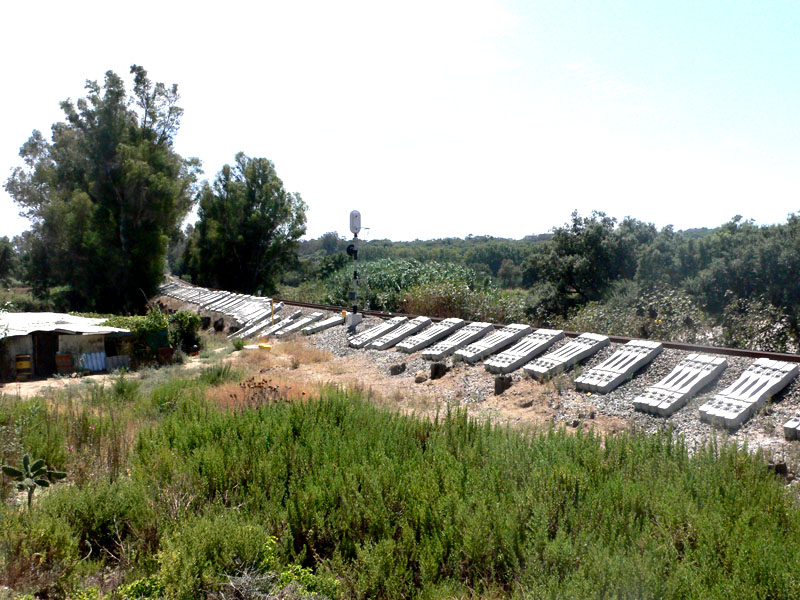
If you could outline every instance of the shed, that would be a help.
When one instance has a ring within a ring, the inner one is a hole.
[[[73,364],[91,364],[90,370],[101,370],[106,368],[107,357],[115,355],[115,351],[107,347],[109,338],[129,334],[129,330],[100,325],[107,319],[82,317],[60,313],[40,312],[42,313],[0,313],[0,335],[2,342],[0,350],[2,374],[4,380],[12,380],[17,377],[16,366],[16,355],[30,355],[33,376],[48,376],[56,372],[56,354],[69,355]],[[111,362],[118,366],[119,360]]]

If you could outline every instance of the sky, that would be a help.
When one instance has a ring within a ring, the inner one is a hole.
[[[49,136],[51,124],[64,119],[58,102],[83,97],[85,80],[101,80],[108,69],[128,78],[131,64],[144,65],[153,81],[178,84],[184,114],[175,145],[180,155],[200,158],[209,181],[239,152],[272,160],[287,190],[299,193],[307,205],[307,238],[334,231],[347,238],[350,210],[362,212],[363,239],[411,240],[485,235],[514,238],[546,232],[568,221],[574,209],[584,216],[598,210],[620,219],[627,216],[678,229],[718,226],[739,214],[760,224],[780,223],[800,205],[800,2],[712,1],[450,1],[358,2],[340,1],[178,2],[40,2],[4,4],[0,32],[0,181],[22,164],[17,152],[35,128]],[[0,235],[14,236],[29,227],[4,189],[0,191]]]

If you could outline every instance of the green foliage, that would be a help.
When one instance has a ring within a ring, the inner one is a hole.
[[[415,286],[405,291],[402,297],[400,308],[402,312],[440,317],[455,317],[469,320],[510,323],[525,320],[524,301],[520,295],[509,291],[501,291],[491,287],[481,290],[471,290],[466,283],[459,281],[444,281]]]
[[[745,348],[754,350],[797,353],[800,348],[800,335],[790,319],[784,311],[762,299],[735,299],[727,304],[722,316],[723,344],[730,347]]]
[[[187,311],[178,311],[169,315],[168,319],[170,330],[170,345],[173,347],[179,347],[182,351],[187,353],[198,350],[202,344],[198,333],[201,326],[201,319],[199,315],[193,312]]]
[[[67,474],[63,472],[50,469],[47,467],[44,459],[33,460],[29,454],[25,454],[22,459],[21,466],[17,468],[10,465],[2,465],[2,473],[17,482],[17,489],[22,492],[26,492],[28,509],[30,509],[34,493],[37,488],[46,488],[50,486],[51,482],[66,478]]]
[[[118,597],[122,600],[135,600],[139,599],[146,600],[161,598],[164,592],[158,579],[154,576],[150,576],[135,580],[118,588],[116,592]]]
[[[268,536],[278,535],[275,552],[293,562],[342,574],[344,597],[421,598],[435,589],[471,589],[477,596],[498,589],[505,596],[523,590],[532,597],[742,597],[748,595],[790,599],[800,592],[800,583],[786,565],[800,561],[800,508],[758,458],[736,448],[713,444],[692,454],[669,434],[625,434],[603,438],[560,431],[520,432],[473,421],[462,413],[450,413],[431,421],[384,412],[352,396],[330,391],[325,400],[226,415],[202,408],[173,414],[157,429],[140,436],[134,473],[147,489],[162,490],[180,480],[196,482],[197,504],[215,507],[208,515],[192,517],[174,529],[160,559],[163,576],[176,597],[186,597],[219,581],[220,575],[260,564]]]
[[[232,340],[232,344],[235,351],[241,351],[244,347],[246,344],[245,340],[242,338],[235,338]]]
[[[23,512],[8,504],[0,507],[0,521],[3,525],[0,529],[0,585],[20,590],[58,588],[67,584],[67,579],[80,557],[80,542],[67,521],[59,516],[35,510]]]
[[[286,192],[272,162],[264,158],[251,158],[238,152],[233,166],[225,165],[218,174],[213,185],[205,184],[198,195],[199,200],[198,219],[188,249],[188,271],[193,281],[199,284],[246,293],[273,292],[280,276],[295,258],[299,238],[305,233],[305,204],[298,194]]]
[[[249,517],[233,511],[226,511],[218,514],[190,517],[164,539],[159,554],[159,582],[166,598],[178,600],[190,600],[205,596],[221,584],[225,575],[235,575],[250,569],[261,571],[273,570],[277,566],[274,552],[275,542],[268,529],[257,518]]]
[[[140,360],[154,357],[153,352],[159,348],[168,346],[181,348],[185,352],[191,352],[202,344],[198,333],[201,325],[201,319],[197,314],[189,311],[179,311],[166,316],[158,307],[154,307],[144,316],[115,316],[105,321],[103,325],[131,330],[134,352]]]
[[[131,66],[134,83],[132,94],[127,93],[122,79],[109,70],[102,86],[95,81],[86,81],[87,96],[74,103],[69,100],[60,103],[67,120],[54,124],[51,142],[36,130],[19,151],[26,165],[15,169],[4,187],[34,223],[27,243],[26,278],[38,294],[54,285],[69,286],[68,299],[74,309],[122,312],[133,312],[142,308],[161,282],[168,238],[189,209],[199,161],[182,159],[172,148],[182,112],[176,85],[152,84],[142,66]]]
[[[41,503],[40,511],[48,516],[61,519],[69,525],[84,552],[90,552],[92,556],[103,557],[114,563],[133,558],[137,552],[153,552],[158,540],[155,530],[155,514],[147,490],[139,483],[127,478],[112,481],[105,479],[96,478],[81,486],[66,486],[49,495],[46,503]]]
[[[664,286],[653,288],[643,289],[630,280],[621,280],[611,288],[608,298],[601,302],[590,302],[571,313],[567,319],[558,322],[561,327],[575,331],[589,331],[599,333],[649,339],[669,340],[685,342],[696,342],[707,341],[703,336],[706,330],[704,317],[700,309],[685,292]]]
[[[223,364],[217,364],[203,369],[198,378],[200,383],[210,386],[216,386],[231,381],[236,381],[240,379],[242,375],[240,371],[232,368],[227,362]]]
[[[360,281],[358,295],[359,306],[375,310],[395,311],[399,309],[404,292],[413,287],[448,281],[460,284],[470,289],[476,289],[479,277],[471,268],[450,263],[444,264],[433,261],[424,263],[414,260],[383,259],[364,264],[359,270]],[[352,290],[353,280],[353,266],[347,266],[334,274],[326,282],[328,291],[324,302],[341,306],[352,305],[349,295]]]

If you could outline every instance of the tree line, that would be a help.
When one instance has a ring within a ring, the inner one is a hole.
[[[286,192],[271,160],[237,154],[233,165],[224,166],[212,183],[199,181],[201,160],[181,157],[173,148],[183,111],[179,106],[178,86],[151,82],[144,67],[132,65],[133,87],[129,93],[122,78],[109,70],[102,84],[87,80],[85,98],[60,102],[65,119],[53,125],[50,140],[36,130],[19,150],[24,166],[15,168],[4,187],[33,226],[14,240],[0,240],[0,278],[14,277],[30,287],[36,297],[50,299],[62,309],[124,313],[140,312],[164,278],[168,249],[183,241],[186,270],[197,283],[245,292],[272,291],[282,267],[293,255],[299,239],[305,232],[305,205],[299,195]],[[188,238],[180,228],[185,218],[197,204],[199,217]]]
[[[789,214],[785,223],[760,226],[738,215],[720,227],[676,231],[670,225],[659,230],[652,224],[629,217],[620,220],[598,211],[584,217],[575,211],[568,222],[545,235],[516,240],[487,237],[401,242],[378,240],[362,242],[359,259],[367,263],[361,270],[369,276],[371,260],[376,264],[377,279],[364,281],[370,297],[386,304],[387,299],[396,298],[394,308],[423,306],[435,311],[437,304],[446,312],[459,295],[480,293],[481,314],[512,314],[542,326],[591,327],[610,333],[648,337],[662,336],[703,342],[718,325],[722,328],[722,342],[731,345],[786,350],[798,347],[800,336],[800,215]],[[317,239],[300,242],[298,267],[284,275],[285,295],[301,294],[307,300],[337,297],[350,268],[344,250],[348,241],[331,232]],[[417,285],[401,290],[404,274],[416,270],[415,263],[437,262],[449,275],[438,277],[426,292]],[[472,274],[464,281],[455,267],[468,267]],[[441,281],[451,279],[460,285],[442,287]],[[390,283],[386,273],[397,273]],[[520,307],[509,312],[508,306]]]

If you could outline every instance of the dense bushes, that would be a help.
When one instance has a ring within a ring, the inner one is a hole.
[[[358,295],[358,305],[366,309],[393,311],[399,310],[403,293],[410,288],[445,282],[457,283],[471,290],[478,287],[479,277],[473,270],[467,267],[450,263],[440,263],[433,261],[423,263],[416,260],[390,259],[384,259],[362,264],[359,271],[360,277]],[[324,302],[341,306],[347,306],[353,303],[349,295],[353,287],[353,266],[345,266],[326,280],[327,293]]]
[[[668,433],[648,436],[631,432],[601,439],[591,434],[557,431],[517,431],[471,420],[455,411],[428,421],[383,411],[354,396],[329,390],[320,400],[225,414],[204,404],[198,395],[185,394],[157,425],[142,429],[126,469],[117,480],[100,473],[75,485],[57,487],[37,500],[29,516],[6,503],[0,515],[0,585],[49,587],[51,595],[72,593],[90,573],[112,565],[126,570],[130,583],[119,590],[121,597],[136,597],[137,589],[166,598],[195,598],[224,592],[240,598],[242,590],[292,590],[293,598],[312,593],[350,598],[521,597],[598,598],[610,597],[683,598],[798,597],[800,584],[792,567],[800,561],[800,507],[759,458],[734,447],[712,444],[692,454]]]
[[[175,477],[194,482],[200,506],[235,507],[246,514],[261,514],[262,535],[276,534],[284,556],[343,575],[344,596],[398,598],[432,595],[438,589],[455,595],[499,589],[509,594],[568,597],[606,597],[632,594],[636,597],[737,597],[758,589],[773,597],[793,597],[800,585],[786,565],[800,559],[800,510],[758,460],[732,448],[708,447],[692,458],[683,446],[666,435],[651,437],[627,434],[601,440],[590,435],[549,432],[530,436],[469,421],[464,414],[448,414],[432,422],[382,412],[353,398],[333,394],[327,400],[229,416],[202,409],[175,414],[157,430],[140,438],[136,471],[150,489],[168,489]],[[751,558],[770,555],[771,549],[782,552],[783,562]],[[162,463],[166,451],[170,457],[169,469]],[[228,552],[241,542],[227,541]]]
[[[508,323],[517,322],[525,318],[523,293],[497,289],[492,287],[480,290],[471,290],[466,283],[458,281],[445,281],[443,282],[415,286],[404,291],[399,309],[404,313],[445,317],[455,317],[469,320]]]
[[[169,346],[175,348],[179,347],[186,353],[199,349],[200,339],[198,334],[201,324],[201,319],[197,314],[189,311],[180,311],[167,315],[157,308],[153,308],[145,316],[115,316],[107,320],[104,325],[131,330],[134,352],[141,356],[145,355],[159,348]]]
[[[703,313],[685,292],[663,286],[642,289],[632,281],[623,280],[614,285],[605,302],[591,302],[574,311],[565,319],[557,321],[560,326],[573,331],[590,331],[610,335],[618,335],[649,339],[669,340],[694,343],[711,341],[706,335],[708,331]]]

